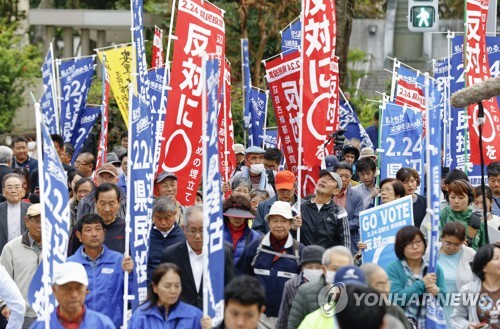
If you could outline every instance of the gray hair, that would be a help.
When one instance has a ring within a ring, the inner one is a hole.
[[[328,248],[323,254],[322,257],[322,264],[326,267],[330,266],[331,260],[333,255],[336,254],[344,255],[348,257],[350,261],[350,265],[354,265],[354,261],[353,256],[350,250],[344,246],[340,245],[339,245]]]
[[[203,213],[203,206],[201,205],[194,205],[186,208],[184,214],[182,221],[183,228],[184,227],[188,227],[192,214],[199,211],[199,212]]]
[[[270,196],[268,191],[266,190],[256,189],[252,189],[250,193],[250,198],[253,198],[257,196],[261,196],[265,199],[268,199]]]
[[[252,189],[252,185],[249,179],[239,176],[235,178],[234,179],[231,184],[231,190],[233,191],[240,186],[247,187],[250,192]]]
[[[169,197],[165,196],[159,196],[161,197],[156,198],[153,203],[153,212],[152,210],[153,215],[158,212],[164,213],[171,212],[175,212],[176,210],[176,205],[174,201]]]
[[[361,265],[360,268],[364,273],[366,278],[367,283],[371,282],[372,279],[374,275],[378,273],[380,270],[385,271],[382,267],[377,264],[373,263],[365,263]]]
[[[11,148],[2,145],[1,147],[0,145],[0,164],[9,164],[12,160],[13,152]]]

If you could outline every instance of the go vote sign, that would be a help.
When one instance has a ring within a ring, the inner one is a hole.
[[[406,226],[413,225],[413,205],[411,196],[407,196],[361,212],[359,213],[360,221],[360,229],[361,241],[367,245],[362,253],[363,263],[375,263],[384,268],[393,261],[397,259],[394,250],[395,237],[400,228]]]

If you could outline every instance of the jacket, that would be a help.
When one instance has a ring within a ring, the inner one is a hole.
[[[14,281],[19,289],[26,303],[26,317],[37,317],[35,312],[28,303],[28,290],[33,277],[42,259],[41,251],[37,251],[31,246],[28,234],[26,231],[23,235],[11,241],[5,246],[0,258],[0,262],[5,268],[7,272]]]
[[[333,246],[339,245],[343,245],[350,249],[351,245],[350,233],[347,213],[344,208],[337,205],[331,200],[329,204],[324,204],[319,211],[317,205],[310,200],[302,202],[301,209],[302,224],[301,231],[301,242],[305,245],[319,245],[327,249]]]
[[[149,303],[146,303],[138,307],[136,311],[133,313],[128,326],[131,329],[157,328],[170,329],[197,329],[201,328],[202,311],[197,308],[188,304],[179,301],[176,305],[171,307],[166,320],[160,310],[156,305],[151,307]]]
[[[308,314],[313,312],[320,307],[318,300],[318,296],[321,289],[326,286],[325,276],[323,274],[318,281],[311,282],[301,285],[298,289],[294,299],[291,306],[290,313],[288,319],[288,329],[295,329],[299,327],[299,326]]]
[[[283,253],[275,253],[270,244],[270,233],[268,233],[261,239],[255,240],[246,247],[236,266],[237,270],[242,274],[254,275],[260,283],[265,287],[266,295],[266,309],[265,314],[270,317],[277,317],[279,312],[284,286],[287,280],[296,276],[300,271],[299,263],[302,250],[304,246],[300,244],[289,234],[286,242],[284,246],[285,249]],[[299,246],[294,249],[294,244]],[[273,261],[277,256],[277,260]]]
[[[0,278],[2,278],[0,281],[0,294],[5,300],[4,304],[8,305],[11,311],[11,315],[7,324],[6,328],[21,328],[23,324],[24,320],[25,310],[25,301],[15,282],[11,279],[9,275],[2,265],[0,265]]]
[[[83,253],[83,246],[80,247],[75,254],[67,259],[67,262],[76,262],[83,265],[87,273],[89,283],[88,288],[90,292],[86,297],[85,304],[88,309],[98,311],[108,316],[118,329],[122,325],[123,317],[123,298],[124,274],[122,268],[123,255],[109,249],[103,244],[103,251],[96,261],[95,268],[92,263]]]
[[[323,315],[323,311],[321,307],[306,316],[298,328],[301,329],[307,329],[311,328],[318,329],[326,329],[341,328],[338,324],[335,316],[327,316]]]
[[[112,321],[105,315],[87,308],[85,311],[83,320],[80,324],[79,329],[97,329],[95,328],[104,329],[116,329],[116,328]],[[64,329],[57,316],[57,312],[55,310],[51,313],[50,320],[50,329]],[[30,329],[45,329],[45,321],[38,321],[33,323]]]
[[[148,265],[147,269],[148,275],[148,282],[150,282],[151,276],[153,272],[160,263],[161,259],[162,252],[168,247],[177,243],[185,241],[186,239],[183,231],[177,223],[174,223],[174,226],[165,238],[162,233],[153,226],[150,233],[150,238],[148,254]]]
[[[236,264],[241,256],[245,248],[252,242],[260,237],[261,233],[249,228],[250,227],[246,226],[245,231],[242,237],[238,240],[236,244],[236,248],[234,248],[234,264]],[[224,241],[233,245],[233,241],[230,230],[227,223],[224,223]]]
[[[8,205],[7,201],[5,201],[0,203],[0,255],[4,247],[8,242]],[[21,201],[20,204],[20,218],[19,218],[21,230],[21,235],[26,231],[25,216],[30,205],[32,204]]]
[[[453,312],[451,318],[451,327],[454,329],[469,329],[469,323],[480,323],[479,318],[477,314],[476,303],[469,303],[472,305],[461,305],[464,303],[457,303],[460,305],[454,305]],[[481,290],[481,285],[482,283],[478,277],[474,276],[473,281],[468,283],[460,289],[460,293],[465,294],[479,294]]]
[[[297,292],[299,287],[303,284],[307,282],[304,277],[302,272],[295,277],[287,281],[284,288],[283,293],[282,299],[278,316],[278,320],[276,324],[276,329],[286,329],[288,326],[288,320],[292,303]]]

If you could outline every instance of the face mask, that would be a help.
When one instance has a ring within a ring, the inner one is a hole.
[[[334,279],[336,272],[337,271],[327,271],[325,278],[326,282],[327,283],[332,284],[334,283]]]
[[[264,164],[252,164],[250,168],[250,172],[254,174],[258,174],[262,173],[265,169]]]
[[[319,279],[323,273],[323,270],[319,269],[304,269],[303,271],[303,275],[309,282],[313,282],[319,280]]]

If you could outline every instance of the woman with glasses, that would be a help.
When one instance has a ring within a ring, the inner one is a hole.
[[[424,329],[426,324],[426,309],[422,301],[424,293],[430,294],[436,296],[445,292],[445,280],[440,266],[436,266],[436,273],[428,273],[428,263],[423,257],[427,245],[423,234],[416,226],[407,226],[400,229],[396,235],[395,246],[395,252],[398,259],[388,265],[387,272],[391,285],[392,300],[397,304],[402,307],[410,322],[417,328]],[[414,297],[418,295],[418,300]]]
[[[405,196],[406,192],[403,184],[399,181],[393,178],[386,178],[380,182],[380,199],[382,204],[398,199]]]
[[[404,187],[406,195],[411,195],[413,203],[413,217],[415,226],[420,227],[421,224],[426,214],[426,209],[427,205],[426,198],[420,195],[416,194],[416,190],[420,184],[420,177],[418,172],[414,168],[402,167],[396,174],[396,179],[402,183]]]

